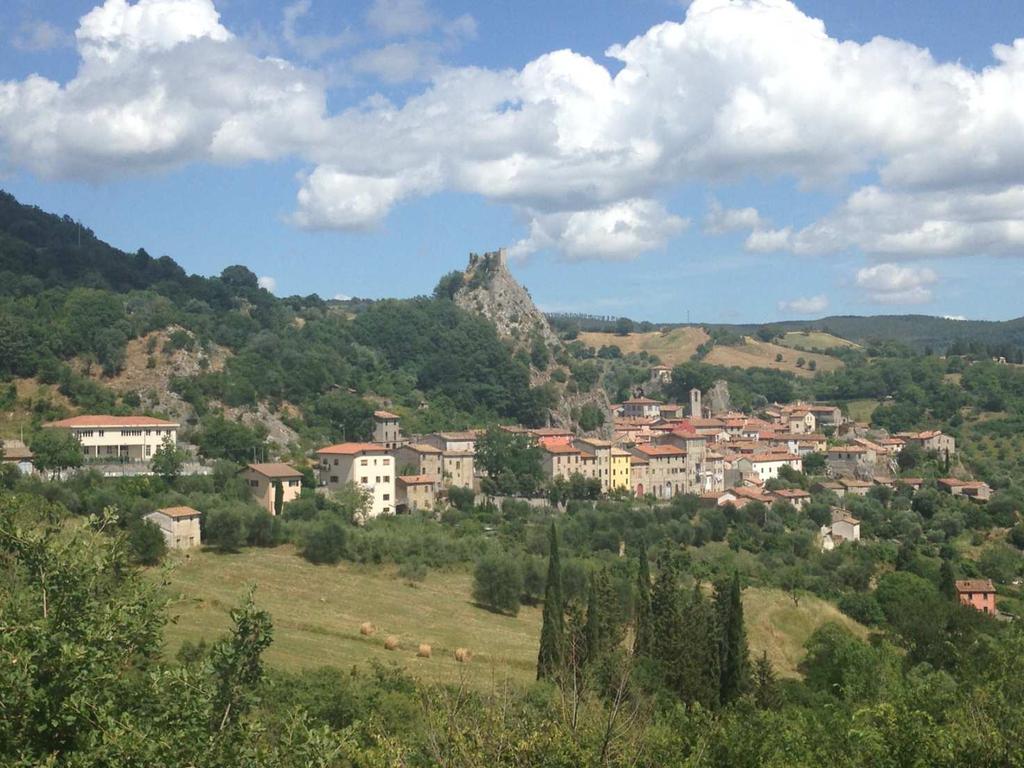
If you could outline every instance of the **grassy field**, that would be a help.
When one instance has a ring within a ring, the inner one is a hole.
[[[803,332],[797,331],[787,333],[780,337],[777,343],[783,346],[792,348],[798,346],[808,349],[859,348],[860,345],[848,340],[820,331]]]
[[[169,613],[175,620],[166,629],[167,651],[174,654],[184,640],[214,639],[229,627],[228,609],[242,601],[249,583],[257,586],[256,603],[273,614],[274,642],[265,656],[270,664],[292,670],[330,666],[346,668],[374,660],[397,663],[418,679],[435,682],[456,682],[464,674],[473,685],[488,686],[496,679],[526,684],[534,678],[541,609],[524,606],[516,618],[495,614],[474,606],[470,598],[471,579],[468,573],[430,573],[424,582],[412,587],[396,577],[392,568],[345,565],[333,567],[309,565],[286,546],[273,549],[252,549],[233,556],[200,551],[187,557],[172,556],[170,570],[152,569],[153,578],[168,578]],[[794,676],[807,636],[824,621],[837,621],[861,635],[867,632],[829,603],[807,596],[796,607],[790,598],[777,590],[754,588],[745,591],[747,626],[752,655],[766,650],[781,676]],[[469,647],[475,656],[468,666],[453,661],[456,647]],[[389,633],[401,637],[401,649],[389,652],[382,645]],[[421,641],[432,644],[433,658],[416,658],[416,648]],[[361,636],[358,626],[366,620],[375,623],[378,632],[372,637]]]
[[[691,358],[698,347],[708,339],[707,333],[700,327],[679,327],[666,332],[632,333],[626,336],[619,336],[613,333],[589,332],[581,332],[578,338],[585,344],[598,349],[602,346],[618,346],[624,354],[644,351],[655,355],[666,365],[672,366],[685,362]]]
[[[859,399],[846,402],[847,410],[849,417],[855,421],[869,423],[873,413],[880,403],[877,399]]]
[[[69,400],[53,386],[40,384],[35,378],[14,380],[17,392],[17,402],[12,410],[0,411],[0,439],[5,438],[20,439],[23,430],[27,431],[32,419],[32,403],[38,400],[45,399],[69,409],[73,408]]]
[[[808,363],[813,360],[816,364],[816,371],[830,371],[842,367],[842,362],[836,358],[826,355],[795,351],[787,347],[772,343],[767,343],[751,337],[745,337],[745,343],[738,346],[717,345],[704,359],[707,363],[729,367],[751,368],[756,367],[788,371],[800,376],[812,377],[816,372],[808,370],[806,363],[802,368],[796,365],[797,359],[802,357]],[[782,361],[776,359],[781,353]]]

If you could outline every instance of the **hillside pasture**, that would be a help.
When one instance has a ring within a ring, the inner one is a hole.
[[[753,368],[767,368],[790,372],[800,376],[811,377],[818,371],[831,371],[842,367],[843,363],[839,359],[827,355],[796,351],[790,348],[776,344],[761,341],[752,337],[744,337],[744,343],[734,346],[716,345],[705,359],[706,363],[728,367]],[[797,367],[797,359],[803,357],[806,364],[802,367]],[[809,370],[808,365],[812,360],[816,363],[816,371]],[[779,355],[783,356],[781,362],[777,359]]]
[[[599,349],[603,346],[618,346],[624,354],[643,352],[655,355],[666,365],[673,366],[686,362],[694,355],[698,347],[709,339],[708,334],[701,327],[678,327],[665,332],[631,333],[623,337],[614,333],[594,332],[580,332],[578,338],[586,345]]]
[[[824,350],[836,348],[850,348],[857,349],[861,347],[856,343],[822,331],[793,331],[784,334],[776,340],[777,344],[791,348],[800,347],[804,349],[820,349]]]
[[[170,615],[174,620],[165,630],[167,654],[175,654],[184,641],[213,640],[229,628],[228,610],[242,601],[249,585],[256,585],[255,602],[273,615],[274,642],[265,655],[270,665],[289,670],[330,666],[346,669],[367,664],[372,660],[396,663],[415,678],[430,682],[455,683],[462,679],[482,689],[501,679],[525,685],[534,679],[542,609],[525,605],[516,617],[493,613],[475,605],[471,598],[472,576],[467,572],[430,572],[424,582],[411,586],[397,576],[391,566],[313,566],[297,556],[291,545],[270,549],[250,549],[232,556],[203,551],[171,555],[169,571],[157,567],[149,572],[154,579],[166,578]],[[754,657],[766,650],[781,677],[796,677],[807,636],[824,621],[836,621],[862,636],[867,632],[831,604],[811,596],[801,598],[799,608],[781,591],[756,587],[745,590],[744,602],[751,653]],[[454,660],[455,648],[468,647],[474,655],[471,664],[461,664]],[[383,643],[388,634],[400,637],[400,649],[387,652]],[[416,657],[419,642],[432,645],[432,658]],[[359,633],[362,622],[372,622],[377,630],[371,637]]]

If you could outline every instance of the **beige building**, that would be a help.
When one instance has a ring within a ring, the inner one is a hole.
[[[543,471],[546,478],[552,480],[559,478],[567,480],[574,474],[581,474],[581,450],[567,443],[551,443],[541,446]]]
[[[401,434],[400,425],[400,417],[393,413],[382,410],[374,411],[374,442],[382,444],[385,448],[392,449],[397,448],[405,442]]]
[[[933,451],[942,456],[948,454],[952,456],[955,452],[955,438],[937,430],[914,433],[899,433],[898,437],[903,438],[907,444],[914,444],[926,451]]]
[[[335,491],[352,482],[370,495],[370,505],[366,515],[371,518],[386,514],[394,514],[396,503],[396,473],[395,459],[389,450],[380,444],[370,443],[343,443],[318,449],[319,469],[319,485],[322,490]]]
[[[145,416],[84,415],[47,423],[42,426],[49,429],[67,429],[81,442],[85,461],[108,462],[148,462],[167,436],[174,445],[177,441],[178,423]]]
[[[661,405],[658,401],[645,397],[635,397],[623,402],[621,406],[622,416],[626,418],[646,418],[656,419],[660,417],[661,411]]]
[[[201,513],[193,508],[185,506],[179,506],[159,509],[146,515],[145,519],[157,525],[164,537],[168,549],[187,549],[200,546],[201,542]]]
[[[639,496],[649,492],[659,499],[667,499],[686,491],[686,451],[674,445],[647,445],[636,445],[632,450],[634,455],[640,457],[647,462],[646,473],[646,485],[641,488],[634,484],[635,491]]]
[[[13,439],[0,440],[0,459],[5,464],[9,464],[17,467],[20,473],[28,476],[34,472],[34,454],[22,441]]]
[[[413,475],[409,476],[398,476],[396,484],[396,490],[397,496],[396,509],[401,512],[433,511],[435,507],[435,481],[432,477],[420,475]]]
[[[477,433],[472,431],[463,431],[461,432],[443,432],[433,433],[422,438],[421,442],[438,448],[446,453],[474,453],[477,439]]]
[[[751,475],[757,478],[762,482],[779,477],[780,468],[787,466],[797,471],[802,471],[802,460],[799,456],[787,453],[768,453],[766,454],[755,454],[740,457],[735,463],[736,467],[744,475]]]
[[[611,487],[611,463],[612,445],[611,441],[594,438],[576,438],[572,444],[581,451],[581,461],[584,477],[600,479],[602,493],[607,493]]]
[[[470,451],[447,451],[443,454],[442,463],[442,483],[446,488],[457,487],[477,489],[474,471],[474,453]]]
[[[282,488],[282,504],[286,504],[298,498],[301,492],[302,473],[289,465],[281,463],[256,463],[248,465],[242,475],[258,504],[274,516],[278,513],[275,507],[276,485],[280,484]]]
[[[395,450],[395,455],[397,471],[409,476],[426,476],[433,479],[435,490],[439,490],[444,484],[443,452],[437,447],[423,443],[408,443]]]

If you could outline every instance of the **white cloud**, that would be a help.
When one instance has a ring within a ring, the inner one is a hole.
[[[25,22],[21,25],[11,41],[15,49],[27,52],[42,52],[65,46],[71,45],[72,37],[58,27],[44,20],[34,20]]]
[[[366,16],[367,23],[384,36],[391,37],[418,35],[429,31],[439,22],[439,18],[428,6],[425,0],[373,0]]]
[[[713,199],[704,220],[704,232],[708,234],[722,234],[746,229],[753,230],[761,228],[764,223],[757,209],[752,207],[737,209],[725,209],[718,200]]]
[[[921,304],[932,300],[932,286],[938,282],[938,277],[934,270],[924,267],[902,266],[890,263],[883,263],[859,269],[856,275],[856,285],[864,290],[869,301],[881,304]]]
[[[778,304],[778,309],[783,312],[790,312],[798,314],[818,314],[824,311],[828,306],[828,298],[823,294],[810,297],[803,297],[794,299],[787,301],[780,301]]]
[[[317,59],[332,51],[339,49],[354,41],[355,35],[349,30],[342,30],[334,34],[304,34],[299,29],[299,22],[309,14],[312,7],[312,0],[298,0],[286,6],[282,14],[282,35],[288,45],[306,59]]]
[[[275,278],[271,276],[260,276],[258,279],[258,286],[272,293],[276,292],[277,286],[277,282]]]
[[[510,251],[512,258],[521,258],[542,248],[555,247],[571,260],[621,260],[633,258],[640,253],[664,247],[668,240],[688,226],[688,221],[670,213],[657,201],[642,199],[630,199],[601,209],[549,214],[537,214],[532,221],[530,237],[516,244]]]
[[[403,47],[364,52],[350,67],[392,83],[429,77],[429,85],[398,104],[379,96],[329,116],[323,76],[280,59],[256,56],[224,27],[211,0],[107,0],[81,20],[76,36],[82,62],[74,79],[62,84],[38,76],[0,84],[0,145],[6,164],[49,176],[99,179],[199,162],[237,162],[295,156],[307,163],[294,221],[304,226],[348,228],[373,225],[402,200],[443,190],[466,192],[513,205],[532,221],[524,248],[554,248],[573,258],[626,258],[668,242],[683,221],[656,202],[680,184],[760,177],[794,179],[804,187],[877,171],[878,182],[853,193],[836,211],[801,229],[785,222],[770,226],[752,209],[725,210],[710,229],[750,226],[746,247],[754,252],[787,248],[802,253],[858,250],[887,258],[1024,252],[1024,40],[993,48],[994,64],[981,70],[935,61],[925,49],[879,36],[865,43],[838,40],[787,0],[693,0],[683,22],[665,22],[606,53],[617,61],[614,70],[568,49],[541,55],[517,71],[438,65],[441,38],[471,38],[476,24],[469,18],[446,21],[421,0],[374,0],[366,20],[383,37],[435,36],[397,41]],[[311,6],[302,0],[290,6],[292,32]]]
[[[944,315],[943,318],[948,320],[961,321],[966,321],[967,317],[963,315]]]

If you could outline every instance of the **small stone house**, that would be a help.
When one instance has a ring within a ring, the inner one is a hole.
[[[187,549],[200,546],[201,542],[201,513],[193,508],[185,506],[179,506],[159,509],[146,515],[145,519],[157,525],[164,537],[168,549]]]
[[[397,476],[396,487],[396,507],[398,512],[434,511],[435,507],[435,481],[433,477],[422,475]]]

